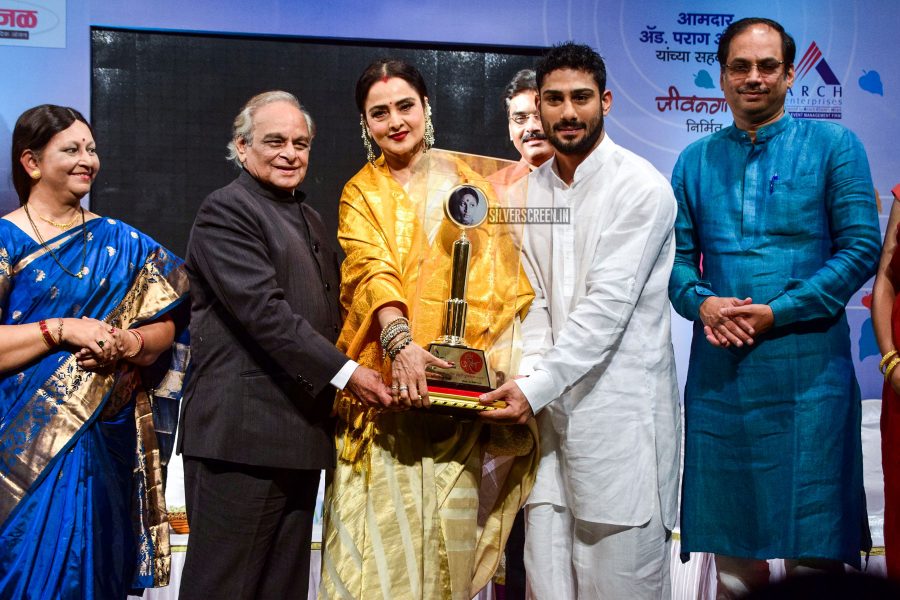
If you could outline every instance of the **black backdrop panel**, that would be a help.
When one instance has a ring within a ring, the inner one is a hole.
[[[353,99],[355,81],[373,59],[385,56],[404,58],[416,65],[425,77],[434,114],[436,147],[514,159],[519,158],[510,142],[501,96],[506,83],[519,69],[533,66],[540,49],[391,45],[275,37],[255,38],[94,28],[92,32],[92,119],[101,159],[101,169],[90,198],[94,212],[127,221],[183,256],[194,215],[204,196],[235,178],[238,169],[224,158],[232,120],[249,97],[264,90],[283,89],[296,94],[311,113],[317,126],[307,177],[301,186],[332,231],[336,231],[338,201],[343,184],[364,165],[365,156],[360,137],[359,115]]]

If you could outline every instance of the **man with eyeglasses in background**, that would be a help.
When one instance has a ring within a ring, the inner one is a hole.
[[[682,552],[715,552],[719,598],[734,598],[769,582],[768,558],[785,558],[787,576],[808,572],[843,572],[844,563],[860,568],[860,550],[871,546],[866,523],[860,432],[861,407],[844,307],[852,295],[873,275],[879,251],[879,225],[865,150],[853,132],[833,123],[796,119],[785,112],[785,99],[794,81],[795,43],[779,23],[766,19],[748,18],[732,23],[721,36],[718,51],[721,85],[735,124],[690,145],[679,157],[671,179],[679,205],[676,229],[677,251],[669,289],[674,309],[694,323],[694,338],[684,399],[686,428],[682,504]]]
[[[507,86],[503,98],[507,113],[510,139],[521,156],[519,162],[497,172],[489,178],[492,183],[507,186],[525,176],[552,157],[554,151],[543,130],[536,104],[538,91],[534,71],[530,69],[523,69],[515,74]]]

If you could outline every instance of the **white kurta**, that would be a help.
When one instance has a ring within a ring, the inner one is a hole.
[[[529,377],[516,380],[537,415],[541,436],[541,461],[535,486],[527,503],[551,503],[568,508],[576,519],[633,527],[647,523],[658,509],[664,526],[671,531],[676,518],[681,434],[680,411],[670,329],[670,309],[667,288],[675,250],[673,232],[676,204],[671,185],[648,161],[616,145],[607,135],[576,171],[570,187],[556,175],[554,158],[529,175],[528,207],[570,208],[569,224],[528,224],[524,242],[525,268],[537,295],[523,324],[524,367],[533,369]]]

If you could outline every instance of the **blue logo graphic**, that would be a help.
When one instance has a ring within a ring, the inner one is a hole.
[[[860,88],[865,91],[883,96],[883,85],[878,72],[873,70],[869,71],[863,70],[863,74],[858,81]]]
[[[705,69],[701,69],[694,77],[694,81],[695,85],[701,88],[714,89],[715,87],[713,80],[709,72]]]
[[[860,328],[858,340],[859,354],[858,359],[861,363],[865,358],[872,356],[880,356],[880,352],[875,337],[871,318],[867,318]]]

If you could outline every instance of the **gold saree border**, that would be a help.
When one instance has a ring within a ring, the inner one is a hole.
[[[145,511],[139,517],[147,517],[144,523],[147,534],[138,537],[139,555],[138,576],[153,576],[153,587],[168,585],[170,576],[171,556],[167,511],[160,453],[153,420],[151,397],[144,389],[140,389],[135,400],[135,422],[137,433],[136,455],[137,461],[136,469],[142,478],[146,497]]]
[[[51,242],[42,244],[38,249],[22,258],[8,271],[10,277],[18,274],[30,264],[36,260],[48,254],[48,249],[57,250],[64,244],[73,238],[76,234],[80,237],[83,235],[80,228],[68,232],[64,235]],[[92,237],[93,233],[89,232],[87,234],[89,241]]]
[[[5,247],[0,247],[0,301],[6,298],[8,294],[10,285],[10,271],[11,271],[8,252]],[[0,318],[3,318],[3,311],[0,307]]]
[[[9,291],[11,278],[18,274],[30,264],[36,260],[48,254],[48,248],[55,250],[73,238],[74,232],[71,231],[62,237],[50,243],[44,244],[38,249],[19,260],[15,265],[11,265],[8,252],[5,248],[0,248],[0,299],[5,298]],[[92,237],[92,233],[88,232],[88,238]],[[4,314],[0,310],[0,318]]]

